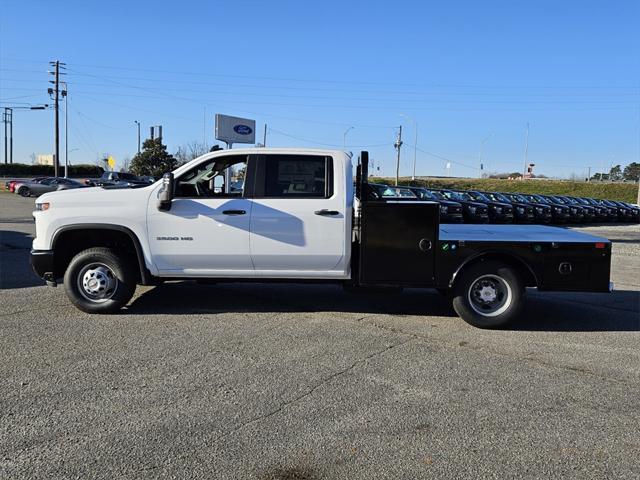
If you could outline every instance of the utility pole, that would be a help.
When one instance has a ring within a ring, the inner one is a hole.
[[[8,164],[8,145],[7,143],[8,139],[7,134],[8,136],[7,129],[7,112],[8,108],[5,107],[3,114],[3,118],[2,120],[4,124],[4,160],[5,164]]]
[[[4,127],[4,152],[5,164],[9,163],[13,163],[13,141],[12,128],[13,108],[9,107],[4,107],[3,119]]]
[[[266,147],[267,131],[267,123],[264,124],[263,142],[263,147]]]
[[[588,169],[588,173],[587,182],[590,182],[591,176],[591,166],[589,166]]]
[[[524,180],[527,172],[528,160],[528,148],[529,128],[529,122],[527,122],[526,127],[525,145],[524,158],[524,166],[522,179]]]
[[[68,87],[66,82],[62,82],[64,85],[64,89],[61,93],[65,101],[65,164],[64,177],[68,179]]]
[[[64,69],[65,64],[58,60],[49,63],[54,67],[54,72],[48,72],[54,76],[54,80],[49,82],[55,85],[53,91],[49,88],[49,93],[53,93],[54,97],[55,135],[54,171],[54,176],[58,178],[59,160],[59,102],[60,91],[59,87],[61,74],[60,69]]]
[[[12,109],[9,107],[4,107],[3,117],[4,129],[4,156],[5,164],[9,164],[8,149],[8,125],[11,124],[11,132],[12,130]],[[12,141],[12,134],[11,139]],[[12,157],[11,162],[12,164]]]
[[[135,120],[134,121],[134,122],[137,126],[137,153],[140,154],[140,125],[139,121]]]
[[[408,115],[402,113],[399,115],[406,118],[411,121],[414,129],[414,150],[413,163],[412,176],[412,180],[415,180],[416,174],[417,152],[418,127],[416,120]]]
[[[400,125],[396,141],[394,145],[397,151],[396,175],[395,181],[395,185],[398,186],[399,182],[400,157],[401,153],[401,147],[403,143],[402,140],[402,125]]]

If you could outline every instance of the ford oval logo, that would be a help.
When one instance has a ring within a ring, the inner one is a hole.
[[[252,128],[246,125],[241,124],[233,126],[233,130],[240,135],[248,135],[252,133]]]

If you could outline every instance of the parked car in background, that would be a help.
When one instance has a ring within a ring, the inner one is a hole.
[[[146,176],[144,177],[140,177],[130,173],[120,172],[105,171],[101,177],[92,181],[92,186],[119,186],[128,187],[141,185],[145,186],[154,182],[153,177]]]
[[[491,223],[513,223],[514,219],[514,207],[509,203],[505,203],[493,201],[489,197],[478,191],[467,191],[466,193],[470,195],[473,200],[487,205],[488,207],[489,218]]]
[[[589,204],[594,205],[601,207],[603,214],[603,221],[614,222],[618,220],[618,212],[616,207],[608,205],[601,199],[588,198],[584,198]]]
[[[438,202],[440,206],[440,219],[441,223],[463,223],[464,221],[462,210],[464,209],[459,202],[448,200],[444,198],[437,198],[435,195],[424,188],[418,187],[409,187],[410,190],[419,198],[423,200],[428,200]]]
[[[532,194],[522,194],[523,197],[529,201],[535,204],[544,205],[549,206],[551,210],[552,216],[552,223],[556,224],[569,222],[570,218],[570,212],[568,207],[563,205],[557,204],[550,202],[540,195]]]
[[[582,221],[586,223],[593,222],[596,217],[595,207],[590,205],[582,205],[576,198],[560,195],[553,196],[558,199],[563,201],[564,204],[570,206],[579,207],[582,209],[583,215]]]
[[[515,201],[506,195],[498,192],[480,192],[493,201],[512,205],[514,214],[514,221],[517,223],[535,223],[535,218],[534,207],[530,204],[526,202]]]
[[[639,223],[640,223],[640,206],[628,203],[629,202],[619,202],[626,206],[632,211],[633,217],[632,217],[634,222]]]
[[[588,206],[593,208],[594,217],[592,221],[597,222],[605,222],[609,219],[608,215],[608,211],[605,207],[598,204],[594,202],[595,203],[589,202],[590,199],[578,197],[572,197],[577,201],[583,206]]]
[[[35,178],[28,180],[9,180],[5,182],[5,188],[10,191],[8,192],[15,193],[15,185],[18,183],[34,182],[37,183],[49,177],[35,177]]]
[[[86,186],[81,183],[70,179],[59,177],[48,177],[41,180],[17,183],[14,185],[15,193],[16,193],[24,197],[29,197],[33,195],[38,196],[42,194],[58,190],[63,190],[67,189],[80,188]]]
[[[511,202],[528,205],[533,209],[534,217],[534,222],[540,224],[548,224],[553,221],[552,207],[546,204],[536,203],[529,201],[524,195],[515,193],[504,193],[503,195],[513,201]]]
[[[391,186],[383,184],[370,184],[371,189],[370,190],[371,196],[374,198],[397,198],[418,199],[418,197],[410,190],[406,188]]]
[[[463,216],[465,223],[489,223],[488,207],[486,204],[474,201],[468,193],[464,192],[456,192],[449,190],[445,190],[427,189],[438,199],[450,200],[461,204],[463,208]]]
[[[607,206],[611,206],[617,208],[617,216],[619,222],[632,222],[635,216],[633,211],[625,205],[620,202],[615,201],[611,200],[602,200]]]
[[[544,197],[552,203],[562,205],[568,207],[570,215],[569,221],[572,223],[583,223],[585,220],[585,210],[582,206],[573,204],[563,199],[559,196],[551,195],[545,195]]]

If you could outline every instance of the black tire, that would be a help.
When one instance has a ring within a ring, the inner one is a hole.
[[[478,328],[497,328],[505,325],[516,319],[521,313],[525,299],[525,286],[517,271],[508,265],[494,261],[483,261],[464,269],[456,280],[453,293],[453,307],[456,312],[464,321]]]
[[[85,250],[77,254],[70,262],[64,276],[64,285],[67,296],[77,308],[87,313],[112,313],[126,305],[133,295],[136,287],[136,275],[128,263],[111,249],[100,247]]]
[[[29,188],[25,187],[21,187],[18,192],[19,195],[23,197],[29,197],[31,196],[31,192]]]

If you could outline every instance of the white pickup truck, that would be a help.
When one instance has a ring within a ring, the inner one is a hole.
[[[55,192],[42,195],[36,202],[36,233],[30,258],[34,271],[53,287],[63,278],[67,295],[76,307],[89,313],[109,313],[129,303],[137,284],[152,285],[166,280],[203,279],[214,282],[237,281],[335,282],[353,288],[373,286],[431,288],[450,294],[455,310],[465,321],[480,327],[496,327],[515,319],[521,310],[527,287],[549,290],[608,292],[612,288],[609,281],[611,249],[610,241],[560,228],[532,225],[439,225],[439,206],[435,202],[378,198],[367,182],[368,154],[362,151],[354,183],[351,157],[342,151],[295,149],[257,148],[210,152],[182,166],[152,185],[128,188],[99,187]]]

